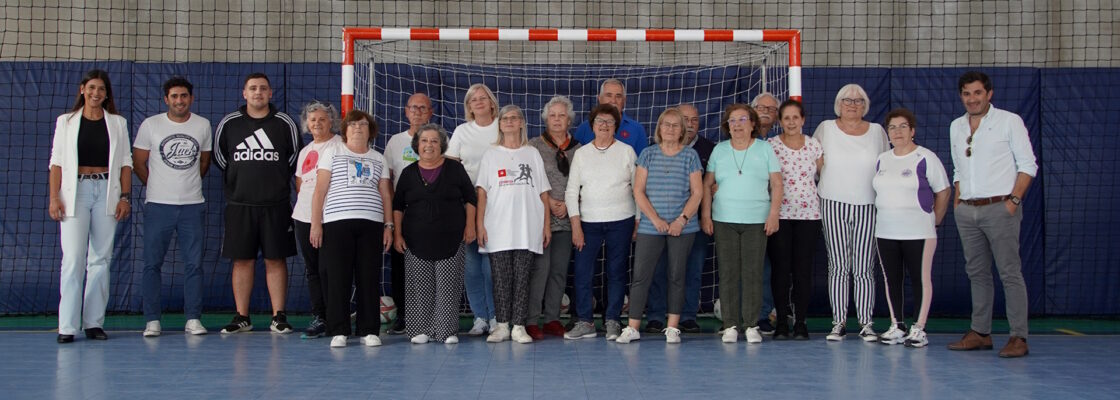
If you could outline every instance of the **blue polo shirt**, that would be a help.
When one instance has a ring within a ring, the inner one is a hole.
[[[621,123],[615,137],[618,140],[631,146],[636,154],[640,154],[645,147],[649,145],[649,138],[644,128],[636,121],[623,114]],[[590,142],[594,139],[594,132],[592,131],[588,121],[584,120],[579,126],[573,136],[577,141],[584,145]]]

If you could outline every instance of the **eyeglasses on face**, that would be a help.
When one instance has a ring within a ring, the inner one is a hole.
[[[351,128],[368,127],[369,125],[368,121],[363,120],[360,120],[356,121],[352,121],[347,124]]]
[[[598,117],[593,121],[595,125],[613,125],[615,122],[613,118],[606,118]]]
[[[864,105],[866,101],[862,98],[844,98],[840,100],[844,105],[853,106],[851,105],[856,105],[860,106]]]
[[[522,118],[520,116],[514,115],[508,115],[510,116],[505,116],[500,118],[501,123],[502,122],[513,122],[520,121]]]
[[[746,124],[750,122],[750,118],[746,116],[742,116],[744,117],[734,118],[729,118],[728,120],[728,124],[731,125],[735,125]]]
[[[888,125],[888,130],[892,131],[897,130],[906,130],[911,128],[911,126],[907,123],[900,123],[902,124],[894,125]]]

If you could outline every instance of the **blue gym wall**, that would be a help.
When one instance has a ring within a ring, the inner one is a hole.
[[[1032,315],[1120,315],[1120,256],[1114,245],[1117,196],[1117,140],[1113,131],[1120,123],[1120,115],[1113,113],[1120,68],[983,68],[995,81],[994,105],[1020,114],[1027,124],[1041,170],[1025,200],[1021,250]],[[64,62],[0,62],[0,109],[7,114],[0,121],[0,282],[0,314],[49,313],[57,311],[59,263],[58,224],[46,218],[48,162],[54,118],[72,107],[80,73],[95,67],[109,70],[120,114],[128,118],[133,133],[145,117],[165,111],[159,84],[172,75],[184,75],[196,85],[194,112],[216,123],[226,113],[244,103],[240,93],[243,77],[254,70],[269,74],[275,91],[273,101],[284,111],[297,117],[301,106],[314,98],[336,103],[341,89],[338,63],[197,63],[185,64],[121,62],[90,63]],[[951,173],[947,127],[962,111],[955,82],[964,68],[807,68],[803,71],[808,133],[823,120],[834,118],[832,106],[836,91],[846,83],[859,83],[872,99],[867,119],[878,123],[892,107],[908,107],[918,116],[917,141],[937,153]],[[940,229],[934,269],[933,315],[967,316],[970,311],[970,290],[951,209]],[[204,181],[208,230],[204,258],[204,307],[208,312],[233,309],[228,261],[219,257],[222,209],[221,172],[213,167]],[[118,227],[118,238],[112,270],[111,312],[140,312],[142,205],[138,203],[132,216]],[[172,251],[164,268],[164,304],[169,311],[182,308],[180,267]],[[462,93],[436,93],[436,121],[450,129],[460,122]],[[291,276],[288,309],[296,312],[308,310],[301,259],[289,258]],[[812,314],[828,314],[825,259],[818,241]],[[661,107],[695,99],[630,99],[626,108]],[[268,309],[263,273],[258,273],[252,300],[254,310]],[[577,111],[589,109],[597,84],[591,81],[582,88],[588,97],[576,100]],[[702,122],[704,136],[717,138],[718,113]],[[399,132],[405,127],[379,119],[382,132]],[[536,107],[509,96],[499,102]],[[1002,294],[997,294],[996,311],[1002,313]],[[653,120],[638,116],[648,128]],[[135,179],[133,193],[143,193]]]

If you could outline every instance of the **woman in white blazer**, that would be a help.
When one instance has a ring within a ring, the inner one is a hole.
[[[109,295],[109,268],[117,222],[129,216],[132,160],[126,119],[116,113],[109,76],[105,71],[95,69],[86,73],[81,82],[76,103],[71,111],[57,118],[50,161],[50,218],[60,222],[60,237],[63,253],[61,268],[58,343],[71,343],[80,325],[88,339],[104,340],[108,338],[102,327]]]

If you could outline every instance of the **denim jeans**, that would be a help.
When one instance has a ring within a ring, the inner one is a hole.
[[[79,329],[99,328],[103,326],[106,308],[109,297],[110,280],[109,267],[111,261],[117,221],[113,216],[106,213],[108,182],[104,180],[85,179],[78,182],[75,204],[67,205],[73,209],[74,216],[64,218],[60,223],[60,241],[63,253],[61,267],[59,315],[59,334],[75,335]]]
[[[142,283],[143,289],[143,310],[146,321],[159,320],[161,316],[162,268],[173,233],[177,233],[180,257],[184,267],[183,273],[184,279],[184,313],[186,319],[197,319],[201,318],[202,292],[202,276],[201,265],[203,249],[204,231],[203,223],[205,207],[204,203],[184,205],[172,205],[148,202],[144,204],[143,258],[144,262]]]
[[[599,251],[605,243],[605,266],[607,278],[607,296],[604,314],[604,320],[619,320],[626,289],[629,280],[627,271],[631,240],[634,230],[634,218],[627,218],[622,220],[610,222],[585,222],[581,224],[585,241],[584,249],[575,251],[573,282],[575,296],[576,316],[580,321],[591,322],[593,318],[592,297],[593,280],[596,260]]]
[[[464,280],[466,292],[470,307],[476,318],[481,318],[487,320],[495,318],[491,269],[489,255],[479,254],[477,241],[466,246]]]

